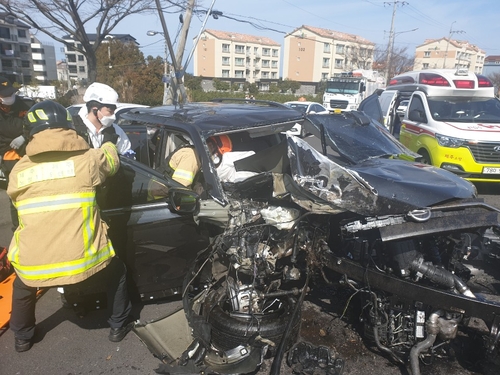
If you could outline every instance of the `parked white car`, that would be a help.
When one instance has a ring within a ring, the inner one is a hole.
[[[316,102],[306,101],[290,101],[283,104],[305,114],[329,114],[329,111],[322,105]],[[301,124],[296,124],[292,129],[287,132],[288,134],[295,135],[303,138],[306,134],[302,130]]]
[[[404,117],[404,115],[406,111],[408,106],[409,100],[402,100],[399,105],[397,109],[396,110],[400,117]]]

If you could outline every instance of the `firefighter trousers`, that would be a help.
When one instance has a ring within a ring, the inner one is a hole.
[[[130,314],[132,308],[127,289],[126,274],[126,268],[124,264],[118,257],[114,257],[108,266],[86,280],[74,286],[84,283],[93,278],[105,278],[107,287],[107,306],[112,307],[112,311],[108,321],[111,328],[119,328],[130,322]],[[35,333],[35,309],[37,288],[25,285],[19,277],[16,277],[13,284],[12,310],[10,322],[10,327],[14,333],[15,337],[24,340],[31,340]],[[64,286],[71,289],[74,285]]]

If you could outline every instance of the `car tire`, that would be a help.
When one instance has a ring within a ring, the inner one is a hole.
[[[203,336],[202,332],[195,332],[203,329],[194,322],[204,321],[210,323],[211,343],[220,350],[229,350],[242,345],[265,345],[268,339],[276,345],[269,345],[267,355],[274,355],[288,326],[289,319],[291,319],[297,302],[295,298],[284,296],[278,298],[282,306],[269,314],[254,315],[251,319],[247,314],[239,316],[230,312],[229,303],[217,302],[224,299],[225,289],[225,282],[216,283],[208,294],[201,305],[201,311],[193,311],[194,284],[189,287],[185,281],[184,288],[188,287],[183,297],[183,305],[186,316],[195,336]],[[285,346],[287,349],[294,343],[299,332],[301,319],[299,310]],[[195,284],[208,285],[200,281],[207,278],[207,273],[203,271],[195,277]],[[204,288],[194,288],[199,291]],[[194,272],[187,274],[193,276]],[[266,339],[263,342],[260,338]]]
[[[279,345],[288,325],[289,321],[293,315],[293,311],[296,301],[290,298],[284,298],[280,300],[282,307],[277,311],[267,314],[245,318],[233,316],[228,310],[219,305],[214,306],[211,310],[208,319],[212,329],[212,343],[217,347],[224,350],[229,350],[241,345],[252,344],[256,337],[259,336],[276,344],[269,347],[269,354],[274,355],[275,351]],[[299,316],[295,318],[294,323],[291,329],[291,333],[288,337],[288,344],[284,347],[289,348],[296,338],[300,327],[300,312]]]
[[[429,154],[425,149],[420,149],[418,153],[420,154],[422,158],[421,158],[420,162],[424,164],[432,165],[432,161]]]

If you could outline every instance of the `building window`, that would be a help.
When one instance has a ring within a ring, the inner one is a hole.
[[[24,60],[21,61],[21,66],[24,68],[28,68],[32,65],[30,65],[30,61]]]
[[[331,47],[330,43],[324,43],[324,44],[323,52],[325,53],[329,53],[327,54],[331,53]]]
[[[263,48],[262,51],[262,55],[265,56],[270,56],[270,49],[268,48]]]
[[[244,66],[244,63],[245,59],[243,58],[235,58],[235,66]]]
[[[28,51],[28,46],[24,45],[20,45],[19,48],[20,46],[20,52],[25,53],[29,52]],[[31,52],[35,52],[35,53],[39,51],[33,51]],[[43,50],[40,52],[43,53]]]
[[[26,30],[18,29],[18,37],[22,38],[26,38],[27,36]]]
[[[244,78],[244,71],[242,70],[235,70],[235,78]]]
[[[343,62],[345,62],[341,59],[335,59],[335,68],[338,69],[342,69],[343,67]]]
[[[235,45],[235,53],[242,54],[244,54],[245,50],[245,46],[241,45]]]
[[[265,68],[269,68],[270,66],[270,61],[268,60],[262,60],[262,67]]]
[[[222,52],[227,53],[231,52],[230,51],[230,45],[228,44],[222,44]]]
[[[85,66],[79,66],[79,72],[84,73],[85,71]]]
[[[275,72],[271,72],[271,78],[273,79],[277,79],[277,73]]]
[[[262,72],[261,75],[262,73],[262,78],[265,79],[269,79],[269,72]]]
[[[258,54],[258,47],[254,47],[254,54]]]
[[[229,78],[229,70],[222,70],[222,77],[225,78]]]
[[[75,63],[76,61],[76,55],[72,54],[70,55],[69,53],[67,56],[67,61],[71,63]]]
[[[345,53],[345,46],[340,44],[339,44],[337,45],[336,46],[336,52],[337,54],[341,54],[341,55]]]
[[[425,51],[424,54],[424,58],[428,58],[431,57],[431,52],[429,51]]]
[[[278,62],[274,60],[271,62],[271,66],[273,69],[277,69],[278,67]]]
[[[429,67],[429,63],[423,63],[422,66],[423,69],[428,69]]]
[[[2,67],[7,68],[12,68],[13,66],[12,60],[1,60],[2,64]]]
[[[322,67],[324,68],[328,68],[330,65],[330,58],[323,58]]]
[[[77,72],[77,67],[75,66],[69,66],[69,73],[72,74],[76,74]]]
[[[230,58],[228,57],[222,57],[222,65],[229,66],[230,64]]]
[[[272,57],[278,57],[278,49],[272,49]]]
[[[84,61],[84,56],[82,55],[78,55],[78,61]]]
[[[6,39],[10,39],[10,32],[9,28],[4,27],[0,27],[0,38]]]

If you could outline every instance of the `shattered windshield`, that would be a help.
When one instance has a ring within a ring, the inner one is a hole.
[[[438,121],[442,121],[474,123],[500,123],[500,102],[497,98],[465,97],[449,96],[451,97],[428,97],[429,109],[434,120]]]
[[[392,156],[414,161],[419,155],[408,149],[398,141],[383,127],[370,120],[365,116],[361,117],[366,121],[361,124],[355,117],[348,113],[344,115],[332,115],[328,116],[314,115],[307,116],[318,128],[319,135],[321,132],[321,127],[324,127],[326,144],[352,163],[356,164],[369,159]]]
[[[330,80],[326,82],[326,93],[343,94],[349,94],[354,95],[358,93],[359,91],[360,80],[351,78],[337,78],[339,79]]]

